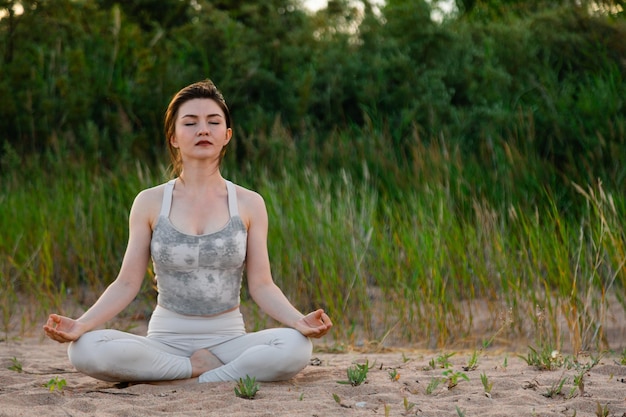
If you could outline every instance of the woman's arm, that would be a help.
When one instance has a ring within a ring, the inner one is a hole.
[[[153,217],[155,196],[154,189],[149,192],[144,191],[137,196],[131,209],[129,221],[129,238],[127,247],[118,276],[108,287],[91,308],[87,311],[77,320],[55,314],[50,315],[44,329],[47,336],[56,341],[65,342],[76,340],[83,334],[103,324],[113,318],[133,301],[140,289],[150,257],[150,243],[152,230],[151,225]]]
[[[240,199],[243,203],[248,230],[248,237],[246,267],[248,285],[249,291],[253,299],[266,314],[287,326],[297,329],[305,336],[320,337],[327,333],[333,325],[330,319],[321,308],[305,316],[290,303],[282,291],[274,282],[272,277],[267,245],[268,219],[265,203],[260,195],[251,191],[239,188],[244,196]]]

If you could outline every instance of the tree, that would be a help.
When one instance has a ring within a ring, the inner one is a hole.
[[[142,29],[147,30],[153,29],[156,26],[166,29],[182,25],[188,22],[190,18],[192,9],[192,0],[126,0],[122,1],[118,0],[95,0],[100,8],[109,9],[117,4],[129,18],[139,24]]]
[[[490,20],[509,12],[514,12],[520,14],[525,14],[537,12],[548,8],[552,8],[564,6],[581,7],[591,11],[601,11],[607,14],[624,17],[626,10],[626,0],[455,0],[455,4],[462,15],[467,16],[480,16]]]

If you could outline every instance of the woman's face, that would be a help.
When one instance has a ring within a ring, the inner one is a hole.
[[[170,140],[173,147],[178,149],[184,161],[190,158],[213,159],[219,160],[222,150],[230,141],[232,134],[232,130],[226,126],[226,118],[221,108],[216,101],[209,99],[192,99],[182,104],[179,109],[175,123],[175,134]]]

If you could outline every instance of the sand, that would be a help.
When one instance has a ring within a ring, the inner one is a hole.
[[[481,416],[485,417],[508,416],[626,416],[626,366],[621,364],[622,352],[602,355],[600,362],[584,374],[582,392],[574,383],[574,377],[580,373],[577,369],[564,367],[552,371],[535,369],[514,352],[486,351],[480,356],[476,370],[464,371],[472,351],[451,352],[449,369],[460,377],[458,384],[450,388],[443,382],[428,394],[428,387],[433,379],[442,378],[444,369],[438,367],[435,360],[445,352],[387,349],[383,352],[365,351],[349,351],[334,353],[317,348],[310,364],[295,378],[287,382],[263,383],[253,400],[238,398],[234,392],[235,383],[219,383],[178,386],[138,384],[123,388],[115,384],[98,381],[75,371],[67,359],[65,346],[35,335],[29,337],[16,337],[0,342],[0,416],[297,416]],[[371,366],[365,383],[357,386],[337,383],[347,380],[347,368],[365,362]],[[485,374],[492,387],[490,394],[486,395],[480,374]],[[45,385],[54,379],[67,382],[65,386],[51,389]],[[15,364],[13,357],[22,365],[22,373],[8,368]],[[579,356],[581,366],[591,361],[591,356]],[[564,381],[560,393],[549,396]],[[460,374],[466,375],[470,381],[464,380]],[[435,370],[429,365],[435,361]],[[526,358],[527,352],[519,352]]]

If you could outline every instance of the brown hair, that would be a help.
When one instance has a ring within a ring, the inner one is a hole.
[[[175,134],[175,129],[176,119],[180,108],[184,103],[193,99],[212,99],[217,103],[224,113],[227,128],[231,128],[231,116],[227,105],[222,94],[211,80],[206,80],[194,83],[180,90],[172,99],[169,104],[165,114],[164,127],[166,142],[169,151],[171,162],[171,175],[178,176],[182,171],[182,161],[178,149],[172,146],[171,139]],[[220,157],[220,163],[226,151],[226,147],[223,147]]]

